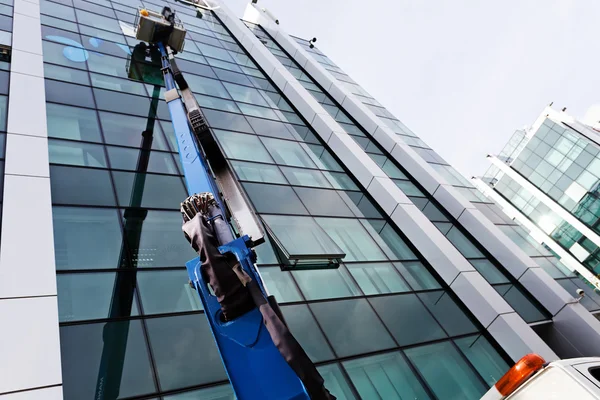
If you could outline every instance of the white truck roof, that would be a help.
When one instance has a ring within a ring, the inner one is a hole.
[[[501,396],[493,387],[481,400],[536,400],[540,399],[549,400],[568,400],[572,399],[583,400],[600,400],[600,357],[588,357],[553,361],[522,384],[512,393],[506,397]]]

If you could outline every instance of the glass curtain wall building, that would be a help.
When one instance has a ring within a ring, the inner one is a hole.
[[[272,239],[257,247],[258,265],[269,291],[278,299],[287,323],[322,374],[329,389],[340,399],[478,399],[520,356],[535,351],[548,359],[593,353],[600,342],[600,323],[580,304],[569,304],[572,296],[550,276],[566,268],[549,250],[530,241],[522,227],[507,217],[414,134],[308,42],[290,36],[251,4],[244,23],[221,3],[212,12],[179,3],[130,0],[42,0],[38,2],[19,1],[0,10],[15,19],[12,43],[7,21],[6,44],[13,59],[2,64],[5,76],[0,99],[2,140],[7,136],[0,264],[0,318],[5,326],[0,347],[0,395],[4,398],[85,399],[100,396],[106,399],[234,399],[197,295],[189,286],[184,263],[196,255],[182,236],[179,203],[187,196],[162,82],[130,79],[143,73],[133,59],[138,42],[132,35],[136,14],[141,7],[159,11],[166,5],[175,10],[188,31],[184,52],[176,56],[228,164]],[[345,256],[338,270],[288,270],[283,253],[308,251],[312,243],[300,233],[317,234]],[[565,345],[575,333],[582,343],[579,348]]]
[[[529,130],[517,132],[498,156],[489,156],[493,164],[482,178],[477,179],[479,186],[491,197],[503,205],[506,210],[523,224],[529,227],[533,238],[551,249],[572,270],[571,274],[580,276],[588,282],[588,287],[598,288],[599,229],[598,186],[600,173],[599,144],[600,137],[596,129],[575,119],[564,112],[558,112],[547,106]],[[564,287],[565,281],[558,280]]]

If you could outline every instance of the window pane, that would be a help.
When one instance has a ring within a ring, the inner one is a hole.
[[[57,275],[59,318],[60,322],[66,322],[92,319],[126,317],[139,314],[135,299],[135,276],[129,272],[112,273],[96,273],[62,274]]]
[[[364,293],[368,295],[412,291],[400,276],[394,267],[391,263],[370,263],[368,264],[346,264],[346,266]]]
[[[387,258],[358,220],[346,219],[322,218],[315,218],[317,222],[346,254],[345,261],[372,261],[387,260]]]
[[[80,70],[62,67],[56,65],[44,63],[44,73],[46,78],[50,78],[64,81],[73,83],[77,83],[85,85],[89,85],[89,81],[88,72]]]
[[[227,385],[223,385],[187,392],[177,394],[163,397],[164,400],[236,400],[236,397],[231,387],[228,383]]]
[[[310,306],[338,356],[342,357],[395,347],[394,342],[365,299],[347,300],[311,304]]]
[[[503,273],[499,271],[497,267],[488,260],[468,260],[481,274],[490,284],[509,283],[509,281]]]
[[[342,267],[337,269],[323,270],[314,270],[298,271],[292,272],[294,277],[305,296],[307,300],[315,300],[319,299],[358,296],[362,294],[355,284],[347,271]]]
[[[331,216],[340,216],[353,217],[354,215],[336,191],[324,189],[304,188],[296,188],[294,189],[304,204],[312,215]]]
[[[91,73],[91,77],[92,81],[92,86],[100,88],[114,90],[144,96],[148,95],[147,94],[143,83],[130,80],[123,79],[119,79],[111,76],[96,74]]]
[[[119,259],[122,245],[121,232],[116,211],[107,209],[60,207],[53,207],[53,216],[54,238],[56,265],[57,269],[95,269],[116,268],[120,266]]]
[[[313,362],[325,361],[334,358],[333,354],[314,318],[306,305],[293,305],[281,307],[285,320],[290,330]]]
[[[54,43],[44,40],[42,41],[43,55],[43,61],[61,65],[85,70],[86,66],[85,60],[88,58],[88,54],[86,50],[79,47],[71,46],[66,46],[63,44]],[[63,51],[67,50],[68,58]]]
[[[0,130],[2,131],[6,131],[7,127],[7,113],[8,97],[6,96],[0,96]]]
[[[373,306],[400,346],[404,346],[429,341],[441,339],[447,336],[443,330],[430,314],[422,303],[415,294],[403,294],[403,295],[379,297],[368,299]]]
[[[406,244],[389,224],[386,224],[380,232],[379,230],[379,236],[391,250],[395,256],[394,258],[401,260],[408,260],[417,258],[414,254],[409,248]]]
[[[287,167],[281,167],[281,169],[291,185],[331,188],[331,184],[329,182],[325,177],[321,171],[316,170],[306,169]]]
[[[416,399],[429,399],[429,397],[419,382],[402,356],[398,352],[380,355],[348,361],[343,363],[343,365],[360,395],[364,399],[378,399],[393,400]]]
[[[132,206],[131,202],[134,190],[142,192],[142,198],[140,206],[146,208],[179,209],[180,203],[188,196],[182,179],[178,176],[169,176],[150,174],[145,174],[145,181],[143,185],[134,189],[134,183],[138,184],[140,181],[135,181],[136,173],[120,172],[112,171],[119,204],[124,207]]]
[[[356,216],[360,217],[371,218],[383,218],[382,214],[378,211],[374,204],[361,192],[355,192],[347,191],[341,196],[345,198],[349,206],[352,210]]]
[[[481,335],[478,335],[454,340],[460,349],[487,383],[491,387],[499,378],[503,376],[510,367],[494,348],[486,338]]]
[[[483,384],[478,378],[476,374],[464,360],[450,342],[439,343],[405,350],[406,354],[416,367],[432,390],[439,398],[456,400],[469,399],[478,399],[485,393],[486,389]]]
[[[153,172],[171,174],[181,174],[177,168],[171,153],[153,151],[144,153],[141,150],[107,146],[108,155],[111,163],[111,168],[118,169],[122,169],[136,171],[137,169],[138,160],[143,156],[148,158],[147,172]]]
[[[93,108],[95,107],[91,89],[86,86],[71,84],[63,82],[45,79],[45,87],[46,99],[47,101],[86,107]]]
[[[132,266],[137,267],[165,267],[184,266],[186,262],[197,256],[182,234],[181,227],[181,216],[179,212],[173,211],[158,211],[150,210],[140,224],[139,219],[140,214],[136,215],[135,210],[130,212],[131,218],[130,223],[125,217],[124,222],[127,238],[132,258]],[[124,211],[124,216],[128,218],[128,212]]]
[[[132,95],[94,88],[93,90],[98,109],[136,115],[143,117],[147,117],[151,112],[152,114],[150,98]]]
[[[105,382],[105,398],[128,397],[152,393],[156,391],[149,360],[147,347],[140,321],[123,321],[106,323],[65,326],[60,328],[63,389],[65,399],[88,399],[95,398],[99,376],[103,377]],[[114,375],[109,372],[114,368],[122,368],[122,375],[115,379],[120,378],[120,382],[110,381]],[[112,363],[102,359],[104,355],[111,356]],[[124,354],[120,352],[122,344],[125,344]]]
[[[231,97],[226,90],[221,82],[217,80],[204,77],[198,77],[194,75],[190,74],[188,83],[193,92],[200,94],[208,95],[227,99],[231,99]]]
[[[351,390],[338,365],[339,364],[331,364],[327,365],[318,366],[317,369],[325,381],[325,386],[330,392],[333,395],[339,400],[352,400],[356,399]]]
[[[260,274],[264,282],[265,287],[268,288],[269,293],[275,296],[276,300],[281,303],[303,300],[298,289],[291,276],[290,272],[283,271],[278,267],[260,267]],[[261,248],[264,244],[260,246]]]
[[[287,184],[287,182],[277,166],[238,161],[231,161],[231,165],[237,174],[240,180],[245,180],[259,182]]]
[[[422,263],[417,261],[406,261],[401,263],[398,262],[394,263],[395,266],[411,286],[415,290],[424,290],[441,288],[438,282]]]
[[[77,165],[103,168],[107,168],[103,146],[84,143],[50,139],[48,142],[49,150],[49,159],[50,163]]]
[[[446,235],[446,236],[455,247],[462,253],[464,257],[469,258],[483,258],[484,256],[470,240],[461,232],[454,225]]]
[[[342,172],[344,170],[342,168],[333,157],[323,146],[319,145],[311,144],[305,145],[303,144],[302,146],[308,153],[311,158],[316,164],[319,169],[329,170],[334,171],[338,171]]]
[[[214,131],[214,132],[226,155],[229,158],[252,161],[272,163],[272,160],[262,144],[256,136],[240,134],[226,131]]]
[[[126,115],[116,114],[105,112],[99,112],[99,115],[105,139],[108,144],[115,144],[133,147],[141,147],[143,138],[142,133],[147,129],[148,119]],[[161,133],[155,121],[152,127],[154,130],[152,145],[152,149],[165,150],[169,150]]]
[[[163,390],[171,390],[219,381],[226,380],[227,376],[223,367],[220,356],[214,341],[205,315],[185,315],[163,318],[153,318],[146,321],[150,343],[152,347],[160,384]]]
[[[267,149],[272,156],[276,163],[285,165],[302,167],[315,168],[315,165],[307,154],[297,142],[287,141],[269,138],[261,138]]]
[[[316,224],[314,219],[310,217],[280,216],[276,215],[263,215],[262,217],[265,223],[288,253],[292,255],[307,255],[305,256],[324,254],[342,254],[343,252],[329,236]]]
[[[223,84],[233,99],[237,101],[248,103],[261,106],[268,107],[269,105],[260,94],[256,89],[250,87],[238,85],[226,82],[223,83]]]
[[[549,317],[542,312],[514,285],[497,285],[493,286],[524,320],[529,323],[549,319]]]
[[[94,205],[115,206],[114,194],[108,171],[83,168],[56,166],[50,166],[52,201],[56,204],[73,204]]]
[[[254,130],[257,134],[263,136],[267,136],[286,139],[293,139],[295,138],[291,132],[295,131],[290,126],[277,121],[273,121],[264,119],[251,117],[247,117],[250,124]]]
[[[243,186],[248,196],[252,202],[257,212],[262,213],[299,214],[308,214],[308,212],[292,188],[288,186],[272,185],[253,183],[244,183]]]
[[[75,12],[79,23],[114,32],[121,32],[121,29],[116,19],[112,18],[103,17],[99,15],[84,11],[76,9]]]
[[[418,293],[419,297],[450,336],[458,335],[476,332],[478,330],[466,314],[459,307],[449,295],[444,291],[436,291],[434,292]]]
[[[246,119],[241,115],[229,113],[206,109],[207,110],[203,110],[206,118],[212,128],[251,133],[254,133],[252,129]]]
[[[154,314],[191,311],[197,311],[203,309],[198,293],[189,284],[189,278],[186,270],[183,269],[179,270],[151,271],[139,271],[137,274],[137,286],[140,293],[143,310],[144,314]]]

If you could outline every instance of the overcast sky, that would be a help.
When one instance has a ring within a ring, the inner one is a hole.
[[[317,37],[317,46],[357,82],[451,164],[466,176],[481,175],[487,168],[486,154],[499,152],[515,130],[533,123],[545,105],[552,101],[557,109],[567,107],[567,113],[582,118],[589,106],[600,103],[600,57],[598,53],[600,26],[600,0],[512,0],[506,1],[468,0],[321,0],[315,1],[259,0],[258,4],[269,9],[280,20],[282,28],[288,33],[307,38]],[[226,0],[230,7],[241,16],[249,0]]]

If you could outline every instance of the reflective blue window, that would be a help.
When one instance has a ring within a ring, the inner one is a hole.
[[[344,362],[343,365],[360,395],[364,399],[383,399],[387,400],[422,399],[428,399],[430,398],[402,356],[398,352],[357,359]]]
[[[415,294],[403,294],[403,295],[379,297],[368,299],[378,313],[400,346],[410,345],[444,338],[447,336],[443,330],[430,314],[422,303]]]
[[[107,209],[78,208],[70,207],[53,207],[53,220],[56,264],[57,269],[96,269],[117,268],[121,265],[119,261],[122,245],[121,232],[116,211]],[[83,236],[81,232],[87,233]]]
[[[155,314],[203,310],[201,301],[196,290],[190,287],[189,282],[189,278],[185,269],[178,269],[176,270],[144,271],[137,271],[137,287],[140,293],[142,306],[144,314]]]
[[[125,317],[139,314],[135,298],[135,276],[130,272],[57,274],[57,282],[59,317],[59,322],[65,322],[95,319]]]
[[[322,333],[310,311],[306,305],[293,305],[281,307],[285,320],[290,330],[313,362],[325,361],[334,358],[334,356]]]
[[[402,292],[410,291],[410,288],[400,276],[397,271],[391,263],[370,263],[364,264],[347,264],[346,266],[364,293],[368,295]]]
[[[117,398],[117,396],[130,397],[152,393],[156,391],[149,359],[147,346],[140,320],[104,323],[64,326],[60,328],[60,334],[63,386],[64,399],[88,399],[96,397],[97,383],[99,378],[106,382],[104,394],[108,397]],[[119,341],[124,344],[124,350],[113,365],[107,365],[103,357],[107,341]],[[119,383],[110,380],[110,368],[123,368]]]
[[[456,400],[471,399],[478,399],[484,394],[487,389],[480,380],[476,373],[467,363],[462,357],[456,348],[449,342],[444,342],[408,349],[405,352],[410,360],[416,367],[436,396],[440,398]]]
[[[361,295],[360,291],[346,270],[342,267],[337,269],[297,271],[291,272],[305,296],[307,300],[313,300],[329,298],[348,297]]]
[[[478,335],[454,340],[460,349],[479,373],[490,386],[496,383],[496,381],[506,373],[510,366],[498,353],[487,339],[481,335]]]
[[[311,308],[338,356],[342,357],[396,347],[392,339],[365,299],[356,299],[310,304]]]
[[[146,320],[150,344],[152,348],[159,380],[163,390],[171,390],[218,381],[226,380],[227,376],[223,367],[220,356],[213,339],[205,315],[188,315],[160,318],[154,318]]]
[[[325,381],[325,387],[339,400],[354,400],[356,399],[348,383],[344,377],[338,364],[330,364],[317,367],[317,369]]]

